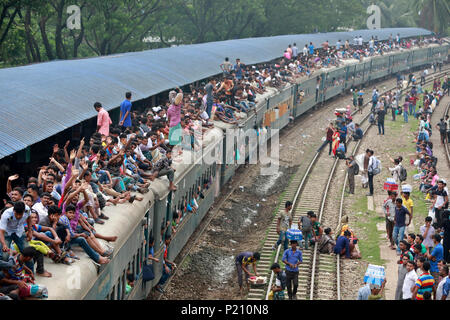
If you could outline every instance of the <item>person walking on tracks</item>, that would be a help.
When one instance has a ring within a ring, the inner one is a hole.
[[[297,300],[296,294],[297,294],[298,285],[299,265],[303,262],[302,257],[302,252],[297,249],[298,242],[295,240],[291,240],[291,249],[285,251],[282,260],[286,266],[287,286],[288,295],[290,300]]]
[[[285,209],[284,212],[281,212],[279,218],[278,216],[277,225],[277,233],[279,236],[279,238],[275,246],[272,247],[272,250],[276,250],[276,249],[279,245],[283,243],[285,252],[288,249],[289,241],[286,234],[287,231],[290,227],[292,223],[292,217],[291,212],[293,203],[289,201],[287,201],[285,205]]]
[[[275,274],[276,275],[275,282],[271,289],[273,294],[273,300],[285,300],[285,295],[284,291],[286,287],[287,281],[287,277],[285,272],[283,271],[278,263],[274,263],[273,265],[272,263],[271,269]]]
[[[332,149],[333,136],[335,132],[335,131],[334,127],[332,123],[330,123],[326,130],[326,139],[322,146],[316,151],[319,152],[328,144],[329,146],[329,155],[331,155]]]
[[[348,177],[349,185],[349,192],[350,194],[354,194],[355,186],[355,175],[358,175],[359,173],[359,167],[355,160],[354,156],[350,156],[346,161]]]
[[[436,126],[437,129],[439,129],[441,139],[441,143],[444,144],[446,143],[447,137],[447,125],[446,121],[442,118],[438,124]]]
[[[251,263],[256,277],[260,276],[259,275],[256,270],[256,262],[260,260],[260,252],[243,252],[238,254],[235,260],[235,264],[237,269],[238,282],[241,295],[243,292],[243,286],[242,273],[244,271],[247,285],[247,290],[249,290],[249,284],[248,279],[252,275],[247,268]]]

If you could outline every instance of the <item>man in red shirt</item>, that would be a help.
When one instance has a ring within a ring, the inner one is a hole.
[[[412,95],[409,100],[410,103],[409,108],[409,114],[415,116],[416,112],[416,105],[418,98],[416,95]]]
[[[97,102],[94,105],[94,107],[98,113],[97,126],[97,132],[106,136],[106,137],[109,136],[109,132],[110,126],[112,123],[108,112],[102,107],[101,103]]]
[[[322,146],[316,151],[319,152],[328,144],[329,144],[329,155],[331,155],[332,147],[332,140],[333,135],[335,132],[335,130],[332,123],[330,123],[328,127],[326,129],[326,139]]]

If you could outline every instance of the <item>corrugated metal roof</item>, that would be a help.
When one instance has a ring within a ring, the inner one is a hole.
[[[92,105],[99,100],[107,110],[116,109],[124,98],[124,92],[132,91],[134,101],[143,99],[175,87],[184,85],[221,73],[219,66],[227,55],[232,61],[239,57],[244,64],[254,64],[272,60],[281,56],[287,45],[296,42],[299,48],[312,41],[316,47],[328,39],[332,45],[339,39],[343,41],[361,35],[367,42],[372,35],[381,40],[387,39],[390,34],[400,33],[401,37],[429,35],[429,30],[414,28],[397,28],[393,29],[366,30],[317,34],[289,35],[269,37],[233,40],[175,47],[77,60],[56,61],[13,68],[0,69],[0,90],[2,97],[0,104],[0,159],[54,135],[83,121],[96,116],[96,112]]]

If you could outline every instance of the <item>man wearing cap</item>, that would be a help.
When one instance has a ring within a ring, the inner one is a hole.
[[[278,263],[274,263],[271,267],[271,269],[275,274],[276,275],[275,282],[272,287],[273,296],[273,300],[284,300],[285,296],[284,291],[286,287],[287,277],[285,272],[283,271]]]
[[[291,240],[291,249],[286,250],[283,255],[282,262],[286,265],[287,287],[288,295],[290,300],[297,300],[298,279],[299,271],[299,266],[302,262],[302,252],[297,249],[298,242],[295,240]]]

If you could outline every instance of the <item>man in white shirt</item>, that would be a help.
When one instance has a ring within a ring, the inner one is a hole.
[[[443,290],[444,285],[447,281],[449,277],[448,278],[449,272],[449,268],[447,265],[443,265],[440,269],[440,275],[442,279],[439,283],[439,284],[436,291],[436,300],[442,300]],[[450,300],[450,296],[448,296],[447,295],[446,300]]]
[[[403,284],[402,293],[402,299],[405,300],[411,300],[413,295],[412,290],[415,286],[415,284],[418,278],[417,274],[415,270],[415,265],[414,261],[408,261],[406,265],[407,273],[404,280]]]
[[[7,209],[2,215],[0,221],[0,249],[3,255],[3,260],[7,260],[9,255],[9,249],[12,241],[16,244],[21,252],[27,245],[27,241],[32,240],[32,228],[28,228],[26,236],[25,234],[24,223],[31,225],[30,208],[21,201],[15,203],[13,208]]]
[[[303,56],[307,56],[308,54],[308,48],[306,44],[305,47],[303,49]]]
[[[41,195],[41,202],[38,202],[33,205],[32,209],[36,211],[37,212],[39,217],[39,221],[40,221],[46,217],[48,216],[48,204],[51,197],[52,196],[48,193],[46,192]]]
[[[292,50],[292,56],[293,58],[297,58],[298,54],[298,49],[296,45],[296,43],[294,43]]]
[[[363,38],[361,35],[358,40],[359,46],[363,46]]]

